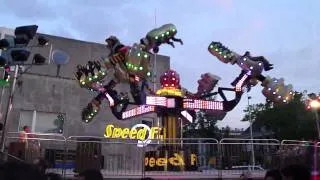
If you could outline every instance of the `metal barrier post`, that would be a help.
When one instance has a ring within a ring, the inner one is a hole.
[[[62,176],[64,178],[66,178],[66,163],[67,159],[65,158],[67,158],[66,153],[67,155],[67,138],[64,143],[64,152],[63,161]]]
[[[145,144],[143,144],[142,151],[142,178],[145,178]]]
[[[218,148],[219,162],[218,177],[219,178],[223,179],[222,178],[222,159],[223,155],[222,152],[222,148],[220,142],[216,145],[218,145]]]

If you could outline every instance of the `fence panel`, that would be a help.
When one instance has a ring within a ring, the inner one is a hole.
[[[101,169],[101,171],[104,177],[113,178],[121,177],[125,178],[141,178],[143,174],[143,166],[144,148],[138,147],[136,142],[130,140],[116,139],[108,139],[100,137],[76,136],[71,137],[67,138],[67,144],[66,153],[74,152],[75,156],[75,167],[68,167],[64,175],[66,177],[74,176],[75,173],[78,173],[87,168]]]
[[[60,166],[64,165],[62,156],[59,158],[64,151],[64,148],[66,144],[66,139],[64,136],[55,134],[40,134],[30,133],[26,134],[27,136],[23,138],[19,137],[19,132],[9,132],[5,140],[5,143],[8,154],[8,160],[15,160],[13,161],[19,160],[24,161],[28,163],[33,163],[39,159],[45,159],[47,162],[48,168],[53,169],[58,169],[58,165],[61,167],[57,173],[62,173],[64,169]]]
[[[156,140],[137,146],[137,140],[111,139],[107,139],[103,137],[81,136],[73,136],[66,138],[64,136],[53,134],[30,134],[28,138],[24,140],[19,139],[19,133],[15,133],[9,132],[5,140],[9,157],[14,157],[14,161],[19,160],[31,162],[38,158],[43,158],[49,163],[49,167],[48,171],[62,174],[65,177],[73,177],[79,172],[87,168],[93,168],[100,169],[104,176],[112,179],[119,178],[139,178],[143,177],[164,178],[234,178],[239,178],[241,174],[247,174],[253,178],[263,178],[267,169],[280,169],[291,164],[303,164],[307,165],[315,172],[320,169],[317,164],[320,164],[320,143],[305,141],[287,140],[279,141],[275,139],[243,139],[229,138],[218,141],[215,139],[176,139]]]
[[[313,163],[317,161],[314,161],[315,150],[314,152],[314,150],[316,143],[309,141],[288,140],[284,140],[282,141],[281,142],[281,148],[278,152],[279,158],[280,156],[281,167],[283,167],[294,164],[303,164],[307,166],[311,169],[313,168]]]
[[[280,141],[273,139],[245,139],[228,138],[220,140],[221,154],[221,177],[239,178],[241,174],[245,174],[253,178],[263,178],[266,172],[266,169],[278,168],[278,157],[276,153],[280,147]]]
[[[219,167],[218,161],[219,157],[219,150],[218,141],[215,139],[168,139],[165,141],[160,141],[162,140],[152,142],[145,147],[144,177],[161,178],[200,178],[217,178],[219,175],[218,167]]]

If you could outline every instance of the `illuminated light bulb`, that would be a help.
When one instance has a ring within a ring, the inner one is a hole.
[[[137,70],[138,68],[139,67],[134,67],[134,70]]]
[[[95,114],[91,113],[91,117],[92,116]]]
[[[149,72],[147,72],[147,76],[151,76],[151,73]]]
[[[172,29],[173,32],[177,30],[173,29]]]
[[[292,94],[294,93],[290,91],[289,94],[293,95]]]
[[[94,110],[94,112],[97,112],[97,110]]]
[[[279,81],[275,80],[273,81],[276,83]]]
[[[96,74],[94,77],[95,79],[99,77],[97,76]]]
[[[167,35],[169,35],[169,32],[166,32]]]
[[[172,78],[172,80],[175,80],[175,78]]]
[[[262,66],[262,63],[258,63],[259,66]]]
[[[85,120],[86,123],[88,123],[88,120]]]
[[[83,81],[80,83],[83,85],[85,85],[85,82]]]
[[[158,36],[156,36],[155,39],[158,39]]]
[[[89,77],[89,81],[93,80],[91,79],[93,78]]]
[[[253,68],[251,65],[250,69],[252,70]]]
[[[88,118],[91,119],[91,116],[89,114]]]
[[[287,100],[283,100],[283,102],[287,102]]]
[[[217,47],[215,50],[216,51],[218,51]]]
[[[167,75],[167,73],[164,74]]]
[[[208,46],[212,49],[213,47],[213,45]]]
[[[102,72],[102,75],[105,75],[105,72]]]
[[[268,91],[272,90],[270,89],[272,88],[268,88]]]
[[[276,92],[273,92],[273,94],[276,94]]]
[[[248,60],[246,59],[248,58],[243,58],[244,61]]]
[[[168,86],[168,84],[165,84],[165,86]]]
[[[243,65],[242,61],[240,64]]]
[[[160,35],[163,37],[164,37],[164,34]]]
[[[220,56],[222,53],[223,52],[219,52]]]
[[[138,53],[137,56],[140,56],[142,54]]]
[[[174,85],[175,84],[171,84],[172,88]]]
[[[143,70],[143,67],[139,67],[140,70]]]
[[[145,53],[144,58],[147,58],[149,56],[146,54]]]
[[[279,98],[281,98],[280,94],[278,97]]]
[[[224,54],[224,58],[227,58],[226,54],[225,56]]]
[[[172,71],[172,75],[175,75],[174,71],[173,73]]]
[[[167,79],[168,78],[164,78],[165,82]]]

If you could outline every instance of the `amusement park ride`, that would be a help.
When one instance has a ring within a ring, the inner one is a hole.
[[[107,99],[112,112],[115,117],[120,120],[126,120],[130,118],[139,116],[149,113],[157,113],[157,115],[162,121],[162,126],[165,130],[165,137],[169,139],[179,138],[180,134],[180,118],[192,122],[195,116],[197,110],[202,110],[215,115],[221,119],[239,103],[244,91],[248,91],[260,81],[263,88],[262,93],[267,99],[275,104],[289,103],[293,96],[292,85],[284,85],[284,79],[271,78],[267,76],[262,75],[263,71],[268,71],[272,69],[272,65],[263,56],[257,57],[252,57],[248,51],[244,55],[240,55],[230,50],[219,42],[213,42],[209,45],[208,50],[211,54],[224,63],[237,64],[241,69],[240,75],[231,83],[232,87],[228,88],[218,86],[217,91],[213,91],[221,78],[210,73],[203,74],[198,82],[198,89],[195,94],[181,87],[179,74],[173,70],[169,70],[160,77],[161,88],[155,92],[149,87],[148,82],[152,76],[152,69],[150,59],[152,54],[158,53],[160,45],[168,44],[175,48],[173,41],[183,44],[182,40],[175,37],[177,30],[174,24],[166,24],[147,33],[146,37],[142,38],[139,43],[135,43],[131,46],[124,46],[116,37],[112,36],[106,39],[107,46],[111,51],[108,57],[102,58],[97,61],[90,61],[84,66],[78,65],[75,75],[81,87],[95,91],[99,94],[82,110],[82,120],[86,123],[90,123],[100,110],[100,106],[103,100]],[[128,83],[130,86],[131,99],[127,93],[117,92],[114,87],[119,83]],[[229,101],[226,97],[223,91],[231,91],[235,93],[235,98]],[[103,84],[105,77],[114,77],[109,83]],[[214,95],[219,95],[222,101],[212,100]],[[135,105],[133,109],[128,109],[129,105]]]

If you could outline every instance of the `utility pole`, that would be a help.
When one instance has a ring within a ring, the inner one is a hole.
[[[250,125],[250,135],[251,151],[251,159],[252,167],[253,169],[251,170],[254,170],[255,162],[255,155],[254,151],[253,138],[253,122],[251,117],[251,113],[250,100],[252,97],[248,95],[250,94],[247,92],[248,106],[249,119]]]

